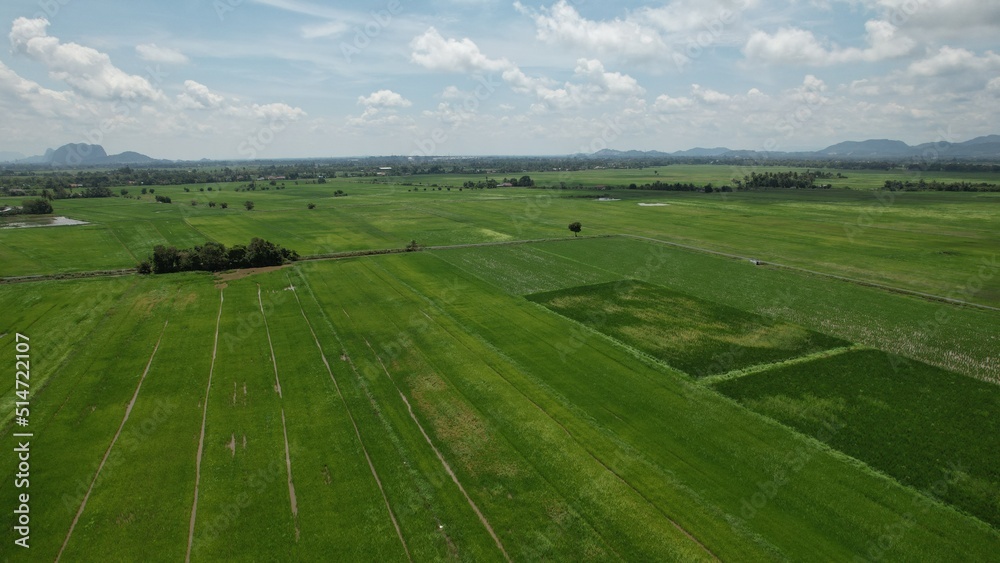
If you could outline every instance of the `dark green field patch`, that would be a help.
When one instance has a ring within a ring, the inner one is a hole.
[[[765,317],[639,281],[626,281],[579,287],[531,295],[528,299],[630,345],[696,377],[722,373],[755,365],[783,360],[850,344],[842,340],[806,329],[798,325]]]
[[[929,365],[874,350],[862,350],[720,382],[714,388],[758,412],[774,418],[809,435],[824,435],[828,444],[908,484],[963,509],[996,526],[1000,526],[1000,417],[1000,398],[995,385],[969,378]],[[820,432],[832,419],[835,431]]]

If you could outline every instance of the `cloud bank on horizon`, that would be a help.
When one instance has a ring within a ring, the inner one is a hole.
[[[701,145],[773,151],[813,149],[847,139],[892,138],[909,142],[958,141],[997,132],[1000,114],[1000,4],[975,0],[824,0],[773,2],[757,0],[685,0],[604,3],[587,0],[386,0],[384,4],[330,7],[315,0],[196,0],[167,4],[146,0],[114,5],[73,0],[13,0],[0,7],[0,22],[9,22],[9,50],[0,54],[0,150],[32,154],[69,142],[100,143],[112,151],[136,150],[156,157],[177,159],[321,157],[373,154],[563,154],[612,148],[672,151]]]

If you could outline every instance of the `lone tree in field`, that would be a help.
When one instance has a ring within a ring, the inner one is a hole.
[[[573,232],[575,236],[578,236],[578,233],[581,232],[582,228],[582,224],[579,222],[574,222],[568,225],[569,230]]]
[[[246,211],[250,211],[254,209],[254,202],[252,201],[248,200],[244,202],[244,207],[248,210]]]

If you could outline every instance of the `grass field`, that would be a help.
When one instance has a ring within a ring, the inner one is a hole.
[[[960,507],[997,527],[1000,523],[1000,470],[994,462],[1000,447],[1000,425],[995,415],[1000,407],[1000,399],[995,386],[899,357],[872,350],[850,352],[793,366],[782,367],[718,383],[714,388],[755,410],[812,435],[818,434],[829,419],[835,419],[843,425],[824,442],[908,484]]]
[[[847,342],[811,331],[790,323],[778,321],[641,282],[627,281],[531,295],[528,299],[637,348],[690,375],[701,377],[792,358],[836,347],[847,346]]]
[[[180,186],[160,187],[157,192],[173,197],[173,205],[156,204],[152,199],[57,200],[56,213],[92,223],[84,226],[0,230],[0,277],[47,274],[134,267],[157,243],[188,247],[211,240],[227,244],[244,244],[253,236],[261,236],[307,256],[363,249],[400,248],[413,239],[424,245],[467,244],[568,236],[567,224],[581,220],[585,234],[631,234],[661,239],[994,306],[1000,305],[1000,280],[996,249],[1000,247],[998,194],[932,193],[896,193],[849,190],[733,193],[611,192],[518,189],[410,192],[403,186],[359,183],[340,178],[329,184],[288,185],[284,190],[235,193],[236,185],[216,185],[212,192],[183,192]],[[618,201],[594,202],[596,194],[613,195]],[[209,201],[230,203],[229,209],[207,207]],[[255,201],[255,211],[247,212],[241,205],[247,199]],[[332,198],[333,189],[345,189],[348,197]],[[640,207],[638,203],[664,203],[661,207]],[[305,209],[308,202],[317,203],[316,210]]]
[[[15,426],[15,378],[0,381],[0,424],[7,453],[17,447],[13,432],[31,431],[31,551],[3,547],[2,560],[279,560],[480,561],[527,560],[895,560],[990,561],[1000,545],[997,506],[998,313],[781,267],[765,266],[641,238],[663,239],[942,295],[961,287],[960,298],[988,305],[998,303],[996,199],[976,194],[902,194],[848,241],[842,225],[875,201],[869,192],[711,194],[613,193],[619,201],[599,202],[572,191],[514,190],[415,191],[339,180],[330,183],[349,196],[333,198],[327,186],[307,184],[252,194],[163,187],[171,206],[131,199],[57,201],[57,213],[90,222],[87,226],[0,230],[0,275],[56,274],[128,267],[154,244],[242,243],[257,235],[307,254],[402,246],[412,238],[424,245],[510,244],[441,248],[409,253],[309,261],[254,275],[182,274],[0,283],[0,359],[14,368],[16,333],[31,337],[30,424]],[[18,507],[14,478],[0,480],[0,506]],[[575,219],[602,238],[574,238],[565,226]],[[17,515],[6,508],[4,545],[12,546]],[[18,473],[16,455],[2,455],[0,475]],[[205,205],[209,200],[231,204],[227,211]],[[252,213],[238,205],[253,198]]]

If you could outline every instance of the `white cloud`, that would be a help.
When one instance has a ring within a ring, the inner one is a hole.
[[[560,0],[551,6],[537,11],[529,9],[519,2],[515,2],[514,6],[520,12],[532,18],[536,25],[538,39],[544,42],[561,45],[573,49],[581,49],[591,52],[596,52],[606,56],[620,56],[653,59],[664,57],[672,52],[658,31],[649,26],[629,18],[624,19],[618,18],[608,21],[597,21],[585,19],[567,0]]]
[[[916,45],[913,40],[899,33],[897,28],[889,22],[880,20],[870,20],[865,24],[868,47],[863,49],[854,47],[842,48],[833,45],[827,46],[822,43],[809,31],[798,28],[783,27],[773,34],[758,30],[751,34],[744,47],[743,52],[748,59],[769,62],[791,64],[816,65],[822,66],[855,62],[874,62],[899,57],[910,53]]]
[[[199,110],[206,109],[217,109],[222,107],[225,101],[225,97],[221,95],[211,92],[208,87],[193,80],[188,80],[184,82],[184,92],[178,96],[178,100],[182,108]]]
[[[913,29],[924,35],[947,38],[967,38],[971,35],[994,39],[1000,31],[1000,3],[990,0],[868,0],[869,5],[884,12],[886,20],[902,28]]]
[[[485,56],[471,39],[467,38],[459,39],[445,39],[434,27],[430,27],[421,35],[414,38],[410,45],[413,50],[411,57],[412,61],[430,70],[450,72],[479,72],[500,71],[512,67],[511,63],[504,59],[491,59]]]
[[[80,115],[85,109],[79,102],[75,94],[71,92],[60,92],[45,88],[33,81],[23,78],[0,61],[0,92],[5,92],[0,98],[0,102],[7,111],[8,117],[15,115],[24,109],[22,104],[27,104],[37,115],[49,118],[72,116]]]
[[[178,50],[159,46],[154,43],[138,45],[136,48],[137,55],[143,60],[156,63],[171,64],[185,64],[189,62],[188,57]]]
[[[946,76],[969,72],[978,73],[992,73],[1000,71],[1000,55],[988,50],[983,56],[978,56],[973,52],[963,48],[955,48],[948,46],[942,46],[936,53],[927,58],[913,63],[909,66],[908,71],[911,75],[927,77]],[[982,76],[983,80],[989,77]]]
[[[53,78],[64,82],[78,92],[94,98],[109,100],[115,99],[132,100],[160,100],[164,96],[146,78],[126,73],[112,64],[109,56],[91,48],[74,43],[63,43],[57,38],[48,36],[46,30],[50,22],[44,18],[30,19],[21,17],[14,21],[9,37],[13,51],[45,65]]]
[[[412,105],[412,102],[406,99],[401,95],[388,89],[385,89],[374,92],[366,97],[361,95],[358,99],[358,104],[368,107],[408,107]]]

